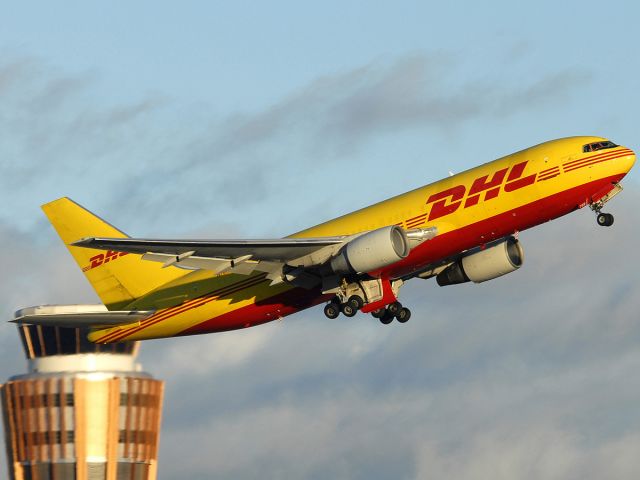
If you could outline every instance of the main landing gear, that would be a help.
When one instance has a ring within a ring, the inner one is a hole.
[[[348,317],[353,317],[364,305],[363,299],[359,296],[353,294],[346,302],[341,304],[336,297],[324,306],[324,313],[328,318],[333,319],[337,318],[341,313]],[[411,318],[411,311],[407,308],[402,306],[401,302],[394,302],[384,307],[370,313],[373,317],[379,319],[382,324],[389,324],[395,319],[400,323],[405,323]]]
[[[371,313],[374,318],[378,318],[382,324],[389,324],[395,319],[400,323],[406,323],[411,317],[411,311],[407,308],[402,306],[401,302],[395,302],[390,304],[384,308],[379,309]]]
[[[340,303],[337,297],[333,299],[327,304],[325,305],[324,310],[325,316],[331,319],[334,319],[338,317],[340,313],[344,314],[347,317],[353,317],[364,305],[364,301],[359,295],[351,295],[345,303]]]
[[[335,279],[334,288],[323,290],[323,293],[335,293],[335,297],[324,307],[325,316],[331,319],[335,319],[341,314],[347,317],[353,317],[366,306],[365,311],[370,312],[373,317],[379,319],[382,324],[389,324],[395,319],[401,323],[407,322],[411,316],[411,310],[402,306],[396,299],[403,282],[400,278],[392,281],[385,279],[361,279],[350,282],[344,279]],[[375,310],[371,309],[380,306]]]

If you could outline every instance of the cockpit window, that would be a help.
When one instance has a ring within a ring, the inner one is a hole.
[[[614,143],[610,141],[604,141],[600,142],[596,142],[588,144],[583,146],[583,151],[584,153],[597,151],[598,150],[614,148],[618,146]]]

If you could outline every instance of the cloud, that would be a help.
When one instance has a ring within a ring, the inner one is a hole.
[[[0,64],[0,124],[2,131],[0,142],[15,149],[17,154],[1,165],[5,173],[15,175],[21,171],[31,175],[36,171],[44,175],[56,173],[62,167],[74,167],[82,172],[82,162],[89,162],[101,156],[107,155],[120,147],[116,140],[130,142],[132,138],[127,138],[128,129],[138,130],[135,122],[145,115],[158,109],[164,101],[158,98],[147,98],[119,105],[115,102],[104,102],[96,100],[97,74],[89,72],[70,74],[62,73],[42,62],[35,59],[26,58]],[[41,181],[41,177],[29,175],[10,178],[19,181]]]
[[[344,71],[321,76],[260,110],[210,113],[192,106],[185,114],[184,107],[159,95],[117,101],[101,86],[99,72],[62,72],[38,59],[22,58],[0,62],[0,147],[4,153],[0,169],[0,188],[13,200],[17,211],[0,213],[0,220],[18,223],[22,229],[33,229],[36,205],[61,195],[71,195],[111,219],[116,212],[126,231],[130,225],[143,229],[182,232],[243,214],[248,218],[257,213],[249,210],[267,199],[274,201],[299,190],[300,178],[314,178],[317,185],[331,185],[336,167],[347,163],[358,169],[359,152],[384,135],[423,131],[441,136],[451,134],[471,123],[490,118],[506,119],[523,112],[565,104],[589,77],[568,71],[505,85],[499,77],[488,79],[467,74],[468,66],[455,56],[415,54],[393,60],[381,59]],[[185,116],[204,119],[198,124],[184,121]],[[139,212],[163,212],[163,215],[143,215]]]
[[[587,75],[567,71],[519,82],[516,86],[502,84],[500,79],[480,79],[463,73],[465,65],[450,56],[416,54],[390,61],[380,60],[345,71],[319,77],[264,109],[250,112],[237,112],[213,119],[190,140],[174,149],[180,161],[155,158],[151,167],[135,170],[115,186],[115,194],[108,210],[123,210],[123,203],[141,205],[150,210],[163,209],[171,218],[179,218],[186,209],[196,217],[211,215],[208,205],[215,205],[219,216],[252,218],[251,208],[267,199],[273,202],[299,192],[301,179],[313,178],[318,185],[327,185],[326,195],[338,195],[331,188],[336,167],[348,163],[352,169],[358,169],[358,152],[383,135],[422,131],[448,136],[469,124],[491,118],[507,119],[519,113],[565,104],[572,94],[590,80]],[[459,85],[458,78],[467,78]]]
[[[346,149],[348,153],[377,135],[419,128],[423,128],[449,131],[460,127],[467,122],[498,115],[510,115],[533,108],[538,108],[542,99],[561,99],[588,81],[588,76],[574,71],[565,71],[523,82],[517,87],[503,85],[496,79],[486,80],[470,77],[460,85],[455,84],[464,65],[450,56],[417,54],[402,57],[392,62],[380,60],[346,71],[320,77],[262,111],[232,115],[211,128],[209,142],[203,145],[210,155],[196,155],[187,165],[194,166],[206,159],[222,159],[245,152],[258,153],[264,149],[271,150],[277,140],[285,140],[287,149],[294,152],[300,149],[301,155],[295,160],[310,163],[315,162],[319,155],[334,158]]]
[[[552,426],[541,425],[523,431],[507,429],[503,431],[479,435],[471,440],[470,445],[460,451],[443,452],[435,444],[427,442],[418,449],[419,462],[415,478],[454,478],[462,480],[473,479],[566,479],[633,478],[638,466],[632,452],[640,446],[640,436],[633,435],[595,447],[585,446],[586,441],[574,437],[568,432],[556,429]]]
[[[0,61],[0,149],[4,152],[0,164],[0,190],[5,201],[11,201],[13,208],[0,211],[0,221],[23,230],[37,230],[38,205],[58,196],[88,191],[96,198],[108,196],[110,188],[119,181],[125,171],[135,165],[131,157],[138,155],[141,148],[150,156],[155,152],[144,125],[149,121],[149,113],[160,117],[164,99],[152,97],[120,102],[108,98],[108,92],[99,92],[98,75],[94,72],[65,73],[35,58],[19,58],[14,60]],[[156,132],[151,136],[155,140]]]

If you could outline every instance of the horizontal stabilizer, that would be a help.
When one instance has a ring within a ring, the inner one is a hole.
[[[101,328],[136,323],[152,315],[155,311],[108,311],[104,305],[44,305],[21,309],[16,312],[12,323],[74,328],[83,327],[90,327]]]

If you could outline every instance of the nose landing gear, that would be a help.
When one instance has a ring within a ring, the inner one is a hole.
[[[596,213],[596,219],[598,225],[608,227],[614,224],[614,218],[612,214],[602,213],[603,206],[616,195],[622,191],[622,187],[619,183],[615,183],[614,185],[608,188],[609,191],[598,200],[589,204],[590,209]]]

